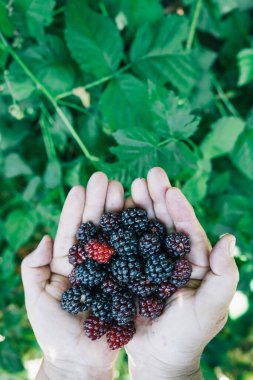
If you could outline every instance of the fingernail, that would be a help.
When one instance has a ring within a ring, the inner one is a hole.
[[[236,239],[235,237],[230,241],[229,246],[229,253],[232,258],[234,255],[235,247],[236,243]]]

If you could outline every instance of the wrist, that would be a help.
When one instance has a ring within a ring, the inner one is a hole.
[[[178,367],[173,365],[165,366],[164,363],[157,362],[153,363],[149,360],[139,361],[135,364],[130,358],[129,363],[129,371],[131,380],[154,380],[152,379],[161,380],[202,380],[203,378],[201,374],[200,365],[200,361],[196,360],[188,365]]]
[[[40,369],[37,375],[36,380],[63,380],[61,379],[68,380],[112,380],[112,375],[113,369],[107,369],[96,367],[92,367],[80,364],[81,363],[76,363],[65,361],[65,360],[61,362],[57,361],[54,362],[43,359]]]

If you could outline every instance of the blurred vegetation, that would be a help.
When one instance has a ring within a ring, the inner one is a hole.
[[[253,186],[253,110],[252,104],[253,86],[253,0],[196,0],[169,1],[147,0],[68,0],[0,0],[0,141],[1,145],[0,236],[1,247],[0,272],[0,380],[28,378],[23,366],[28,359],[39,357],[40,353],[26,317],[20,274],[20,261],[32,249],[44,233],[55,234],[59,213],[68,190],[75,184],[85,185],[90,174],[96,170],[104,170],[110,177],[122,180],[127,193],[133,177],[145,176],[150,166],[159,165],[164,167],[174,184],[182,189],[192,203],[212,242],[227,231],[237,235],[237,260],[241,276],[238,296],[235,300],[234,311],[222,333],[207,346],[202,361],[205,380],[221,379],[253,380],[253,311],[252,294],[253,288],[252,239],[253,209],[252,200]],[[123,350],[117,365],[116,379],[127,379],[126,357]]]

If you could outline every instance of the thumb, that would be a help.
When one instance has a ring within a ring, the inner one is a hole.
[[[51,273],[49,265],[52,259],[53,247],[53,243],[51,237],[46,234],[42,239],[37,247],[34,251],[24,258],[21,265],[22,280],[23,282],[25,293],[26,302],[32,302],[40,293],[44,289],[46,284],[50,277]]]
[[[239,274],[233,255],[236,240],[234,236],[227,234],[222,237],[216,244],[212,250],[209,257],[210,270],[203,279],[202,284],[198,290],[196,296],[197,296],[198,310],[213,320],[214,322],[225,316],[227,312],[230,303],[235,293],[239,278]]]

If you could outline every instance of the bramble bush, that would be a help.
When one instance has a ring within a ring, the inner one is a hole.
[[[150,167],[158,165],[164,167],[174,184],[180,187],[192,203],[212,242],[227,231],[237,235],[237,261],[241,276],[235,307],[223,332],[209,344],[203,355],[202,366],[206,380],[219,379],[223,373],[228,379],[247,380],[252,379],[253,331],[252,313],[253,267],[252,261],[253,187],[253,112],[252,104],[253,86],[253,4],[251,0],[193,0],[171,1],[145,0],[70,0],[66,2],[62,0],[0,0],[0,126],[1,140],[0,240],[1,244],[0,279],[0,379],[26,379],[24,364],[28,359],[39,357],[40,353],[26,317],[20,274],[20,261],[33,248],[44,233],[55,234],[59,214],[65,197],[70,187],[77,184],[85,185],[90,174],[96,170],[104,170],[110,177],[122,181],[128,195],[131,181],[136,177],[144,177]],[[125,354],[122,350],[117,366],[117,378],[126,380],[127,366]]]

